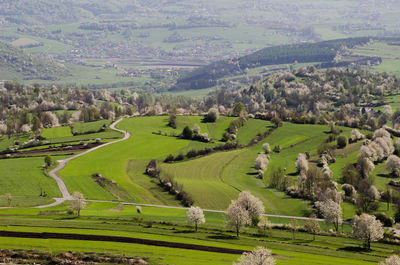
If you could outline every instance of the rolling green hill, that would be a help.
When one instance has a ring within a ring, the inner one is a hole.
[[[0,78],[5,79],[13,79],[9,77],[19,76],[23,79],[27,80],[31,79],[48,80],[55,80],[59,79],[63,76],[67,76],[69,72],[65,66],[53,60],[45,58],[30,54],[20,49],[0,41]]]

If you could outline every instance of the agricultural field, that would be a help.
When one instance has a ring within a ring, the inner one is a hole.
[[[373,242],[371,251],[364,251],[359,241],[349,238],[351,227],[347,222],[340,229],[344,236],[330,236],[328,231],[333,225],[319,222],[325,234],[319,235],[312,241],[312,235],[298,231],[294,240],[292,232],[280,229],[269,229],[265,232],[256,228],[244,228],[239,239],[233,236],[233,231],[227,228],[224,213],[205,211],[206,224],[201,226],[197,234],[186,224],[186,210],[174,197],[159,187],[157,181],[144,174],[146,166],[151,159],[159,160],[161,176],[172,176],[194,200],[196,205],[205,209],[224,210],[240,191],[249,190],[265,204],[265,213],[277,215],[268,219],[274,224],[289,224],[290,220],[278,215],[301,216],[309,216],[312,206],[309,202],[289,197],[284,193],[269,187],[270,172],[279,167],[285,169],[286,174],[296,181],[295,163],[298,153],[308,151],[313,162],[317,156],[317,148],[329,137],[329,126],[286,123],[276,129],[269,121],[250,119],[238,130],[237,141],[245,147],[235,150],[218,152],[197,158],[185,159],[181,162],[165,163],[161,162],[169,155],[185,154],[190,150],[198,150],[223,144],[220,139],[234,117],[221,116],[216,123],[204,123],[201,116],[177,116],[177,129],[167,127],[169,116],[126,118],[116,126],[131,133],[131,137],[127,140],[104,147],[70,161],[59,173],[71,193],[75,191],[82,192],[86,199],[103,200],[109,202],[89,201],[78,217],[71,215],[69,201],[48,209],[25,208],[34,205],[51,203],[51,198],[61,196],[56,183],[43,172],[43,157],[8,159],[1,160],[0,169],[10,174],[4,180],[2,195],[9,191],[13,196],[12,205],[19,208],[0,209],[0,231],[73,234],[92,236],[99,235],[112,237],[116,236],[160,241],[178,245],[179,250],[166,246],[154,246],[143,244],[92,240],[89,246],[84,240],[55,238],[46,239],[19,237],[0,237],[0,248],[21,249],[33,249],[55,253],[70,251],[131,255],[144,258],[151,264],[229,264],[238,259],[239,255],[179,248],[179,244],[225,248],[234,250],[249,251],[256,246],[262,245],[270,249],[277,259],[277,264],[364,264],[374,264],[399,251],[398,246]],[[343,164],[356,162],[361,142],[357,142],[335,151],[337,159],[331,166],[335,180],[340,181]],[[264,143],[269,143],[272,147],[281,146],[281,153],[271,153],[271,159],[263,179],[257,178],[254,162]],[[187,126],[192,127],[196,124],[213,138],[209,144],[175,137]],[[59,127],[42,131],[50,139],[74,139],[68,127]],[[372,173],[375,177],[377,187],[382,191],[389,180],[380,174],[385,171],[384,164],[378,164]],[[98,129],[105,123],[109,126],[109,120],[73,125],[81,132]],[[101,186],[90,176],[96,172],[113,181],[114,186]],[[354,206],[346,202],[342,204],[345,220],[356,214]],[[172,208],[162,208],[151,206],[141,206],[139,212],[137,206],[116,201],[164,205]],[[337,126],[343,136],[350,136],[351,128]],[[255,143],[254,138],[268,131],[272,131],[266,138]],[[39,199],[37,191],[45,190],[49,197]],[[7,206],[6,197],[0,197],[1,206]],[[30,181],[26,181],[26,174],[29,167]],[[297,220],[299,226],[304,225],[305,220]],[[53,159],[60,160],[67,158],[60,156]],[[383,204],[380,212],[387,212]],[[22,187],[16,183],[25,183]],[[394,214],[390,209],[387,214]]]
[[[263,141],[246,148],[232,151],[220,152],[203,157],[174,163],[160,163],[161,176],[174,178],[194,199],[195,204],[207,209],[225,209],[241,190],[249,190],[264,201],[267,213],[303,216],[307,216],[311,210],[311,205],[305,201],[290,198],[282,192],[269,188],[269,176],[274,169],[281,168],[296,182],[296,174],[295,163],[299,152],[310,151],[311,156],[316,156],[317,147],[328,137],[329,126],[284,123],[283,127],[278,128]],[[111,192],[99,186],[90,176],[96,173],[114,181],[119,185],[120,195],[130,193],[129,201],[145,203],[175,205],[180,205],[172,196],[158,187],[157,181],[144,174],[146,166],[151,159],[162,161],[170,154],[176,155],[185,153],[192,149],[197,150],[218,144],[218,140],[213,143],[204,143],[180,139],[169,135],[178,133],[186,126],[193,127],[194,124],[199,124],[202,132],[206,132],[215,139],[220,139],[222,134],[232,119],[221,117],[216,124],[202,123],[200,116],[178,116],[176,130],[167,126],[168,117],[143,117],[126,119],[121,122],[118,127],[131,133],[131,138],[123,142],[106,147],[70,162],[60,173],[70,190],[82,192],[87,199],[108,200],[115,198],[117,192]],[[279,145],[282,149],[279,154],[271,153],[271,160],[263,180],[257,178],[253,165],[258,153],[262,151],[261,147],[267,141],[272,148]],[[257,135],[268,130],[273,126],[268,122],[250,119],[238,132],[238,141],[242,144],[246,144]],[[356,159],[360,143],[350,145],[342,151],[342,155],[332,167],[335,179],[340,180],[342,166],[346,163]],[[351,129],[340,126],[343,135],[349,137]],[[351,217],[355,208],[351,208],[346,216]],[[109,161],[105,166],[101,161]],[[209,194],[205,199],[204,193]]]
[[[135,201],[156,203],[162,200],[170,200],[168,197],[163,199],[158,199],[154,196],[160,196],[157,191],[153,192],[147,188],[148,184],[154,188],[155,185],[148,176],[143,176],[147,163],[152,159],[158,159],[163,160],[168,154],[175,154],[184,153],[192,149],[200,149],[213,146],[213,143],[204,143],[180,139],[176,137],[153,134],[160,132],[168,135],[171,133],[180,134],[185,126],[189,125],[200,124],[202,132],[208,132],[211,137],[217,142],[222,136],[223,131],[227,128],[230,118],[221,118],[219,122],[215,124],[201,124],[201,116],[185,117],[178,117],[176,130],[167,126],[168,120],[167,116],[159,117],[144,117],[125,119],[118,125],[118,128],[128,131],[132,135],[130,139],[101,149],[76,160],[72,161],[60,173],[70,189],[80,191],[88,198],[95,199],[105,199],[104,196],[110,198],[108,194],[100,191],[98,185],[89,177],[95,173],[99,173],[106,177],[115,181],[122,189],[131,193],[135,197]],[[104,165],[103,161],[108,161],[108,164]],[[135,181],[137,178],[139,183]]]
[[[17,207],[23,207],[47,204],[53,200],[52,198],[62,196],[55,181],[46,174],[43,167],[44,163],[44,157],[32,157],[30,158],[6,159],[0,160],[0,171],[2,172],[0,180],[0,194],[3,194],[0,198],[0,207],[8,206]],[[10,203],[7,201],[6,194],[10,194],[12,197]],[[60,157],[56,159],[63,159]]]
[[[372,244],[372,251],[361,251],[360,242],[348,238],[319,235],[313,240],[311,235],[297,231],[293,240],[291,232],[278,229],[269,229],[263,237],[257,234],[261,232],[251,228],[243,230],[243,235],[238,239],[232,236],[230,231],[225,229],[223,214],[217,213],[205,213],[207,224],[200,227],[199,232],[194,233],[191,227],[185,225],[185,210],[148,207],[142,207],[142,214],[136,213],[136,208],[131,206],[114,207],[118,204],[100,203],[91,203],[82,213],[81,217],[69,219],[59,218],[66,216],[62,209],[66,206],[57,206],[58,212],[53,210],[41,210],[41,219],[33,218],[39,210],[30,209],[25,211],[26,218],[20,218],[12,216],[3,217],[0,221],[0,231],[51,233],[114,236],[158,240],[164,242],[190,244],[200,246],[219,247],[240,250],[251,250],[256,246],[260,244],[269,248],[276,256],[278,264],[309,264],[310,260],[314,264],[374,264],[395,252],[399,251],[398,246],[392,246],[388,249],[386,244],[376,243]],[[0,246],[13,249],[20,248],[46,250],[56,253],[62,252],[67,250],[84,252],[115,253],[145,257],[152,264],[208,264],[212,262],[216,264],[230,264],[237,259],[239,255],[217,253],[185,249],[173,249],[168,247],[152,246],[142,244],[92,241],[89,246],[85,241],[60,239],[37,239],[0,237]],[[14,210],[10,209],[0,211],[6,214],[12,214]],[[281,219],[270,218],[272,222],[281,223]],[[321,223],[324,230],[330,228]]]
[[[111,123],[113,121],[109,120],[102,120],[98,121],[90,122],[83,123],[85,122],[80,122],[72,124],[73,130],[80,134],[86,134],[92,132],[97,132],[103,127],[108,127]]]

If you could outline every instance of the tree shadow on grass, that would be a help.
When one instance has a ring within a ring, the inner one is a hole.
[[[356,247],[346,246],[348,247],[338,248],[338,250],[342,251],[355,252],[359,253],[364,252],[370,252],[372,251],[362,247]]]
[[[294,240],[290,243],[299,245],[306,244],[313,242],[313,240],[311,239],[296,239]]]
[[[214,235],[208,236],[208,238],[215,239],[221,239],[225,240],[238,239],[235,236],[222,234],[217,234],[219,235]]]
[[[193,230],[177,230],[179,231],[175,231],[173,232],[179,234],[190,233],[195,233],[195,231]]]
[[[74,220],[80,218],[77,216],[65,216],[61,217],[56,219],[57,220]]]
[[[394,177],[390,174],[383,174],[381,173],[376,175],[379,177],[388,178],[392,179]]]

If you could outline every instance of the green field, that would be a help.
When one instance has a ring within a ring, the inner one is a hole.
[[[170,196],[166,195],[161,198],[155,198],[160,196],[158,188],[152,192],[151,187],[154,189],[156,184],[152,183],[151,179],[142,175],[149,160],[154,159],[163,159],[169,154],[173,153],[186,152],[193,148],[196,149],[214,146],[210,143],[203,143],[179,139],[175,137],[156,135],[151,133],[160,131],[168,134],[172,132],[179,134],[187,123],[191,125],[196,123],[201,124],[201,117],[179,117],[177,122],[179,126],[177,130],[167,127],[168,117],[141,117],[137,118],[125,119],[117,126],[121,129],[126,130],[132,134],[131,138],[123,142],[111,145],[91,153],[68,164],[66,168],[60,172],[70,190],[80,190],[87,198],[100,199],[110,198],[110,195],[99,188],[95,182],[88,177],[95,173],[100,173],[104,176],[117,182],[124,190],[128,191],[135,197],[137,202],[146,202],[159,203],[163,201],[170,201]],[[215,124],[202,124],[202,132],[208,132],[211,136],[215,135],[219,138],[229,122],[229,118],[221,118],[219,122]]]
[[[100,120],[98,121],[90,122],[82,123],[84,122],[73,123],[72,125],[75,131],[79,133],[86,133],[92,131],[97,131],[101,129],[103,125],[109,126],[110,125],[112,121],[110,120]]]
[[[41,136],[45,137],[46,139],[63,138],[70,137],[74,136],[72,134],[69,126],[60,126],[62,127],[47,128],[43,129],[43,131],[41,134]]]
[[[214,246],[233,249],[252,250],[255,246],[262,245],[272,250],[277,259],[277,264],[332,264],[374,264],[388,256],[399,251],[399,246],[390,246],[380,243],[372,243],[372,251],[364,251],[360,246],[360,242],[349,238],[317,235],[314,242],[311,234],[296,232],[296,239],[292,240],[292,233],[288,231],[275,229],[269,230],[267,236],[259,236],[257,230],[253,228],[245,228],[240,239],[231,236],[232,232],[224,228],[223,215],[218,213],[206,213],[207,224],[200,226],[199,233],[193,233],[193,230],[184,224],[185,216],[184,210],[143,207],[142,215],[137,213],[135,207],[126,206],[120,211],[112,211],[114,205],[105,203],[92,203],[84,210],[80,218],[68,218],[63,214],[50,210],[42,210],[39,219],[33,215],[36,210],[28,210],[25,217],[6,216],[0,219],[0,230],[28,232],[50,232],[131,237],[181,243],[193,244],[203,246]],[[84,252],[115,253],[140,256],[149,258],[152,264],[211,264],[231,264],[239,255],[220,254],[194,250],[174,249],[136,244],[104,242],[52,239],[0,238],[0,247],[48,250],[56,253],[68,250]],[[1,210],[1,213],[10,214],[15,210]],[[281,222],[271,218],[272,223]],[[132,217],[140,219],[132,221]],[[151,226],[148,221],[154,221]],[[55,209],[63,209],[59,206]],[[326,225],[320,224],[326,229]]]
[[[0,184],[0,206],[8,206],[8,205],[5,195],[9,193],[12,195],[12,206],[29,206],[46,204],[52,201],[52,197],[60,197],[61,194],[55,181],[44,173],[44,169],[42,167],[44,164],[44,160],[42,156],[37,158],[4,159],[0,160],[0,169],[1,173]],[[39,197],[41,192],[47,193],[47,197]]]

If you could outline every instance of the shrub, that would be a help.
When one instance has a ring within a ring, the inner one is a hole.
[[[190,126],[187,126],[183,129],[182,134],[182,138],[186,139],[190,139],[189,140],[193,138],[193,131],[188,127]]]
[[[337,144],[339,148],[343,148],[347,146],[347,137],[343,136],[339,136],[337,139]]]
[[[282,148],[281,147],[280,145],[276,146],[275,146],[273,150],[275,153],[280,153]]]
[[[385,214],[379,213],[375,215],[376,219],[380,221],[380,222],[384,224],[385,227],[392,227],[393,225],[394,220],[392,218],[388,217]]]
[[[219,117],[219,113],[217,109],[213,108],[212,107],[204,118],[204,121],[207,122],[215,122]]]

